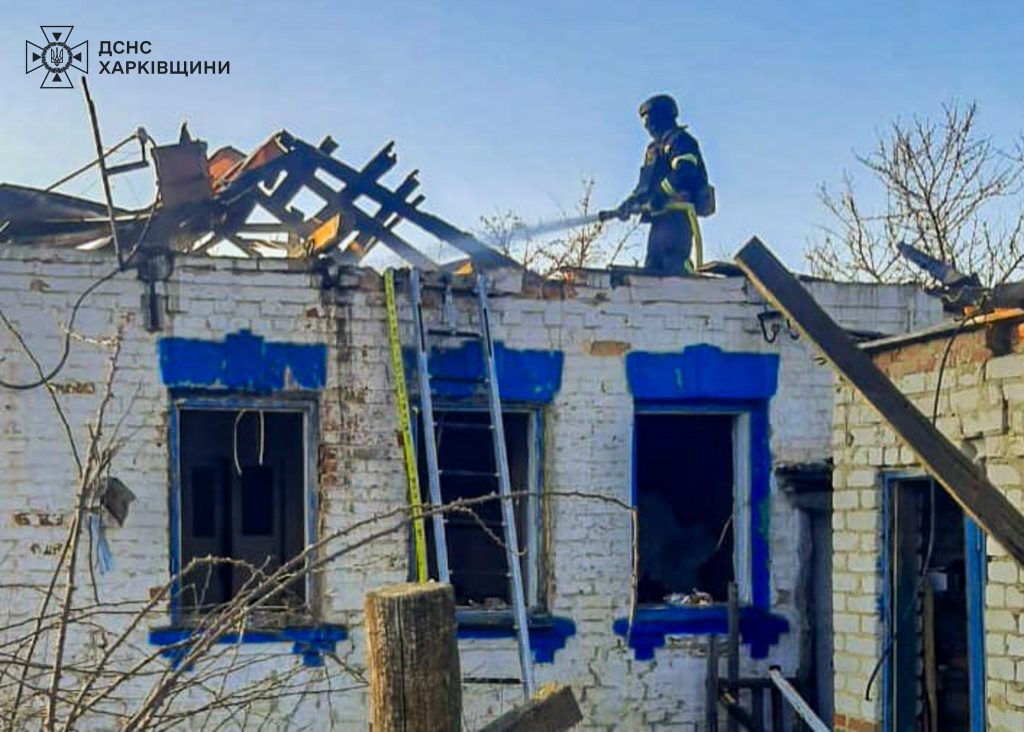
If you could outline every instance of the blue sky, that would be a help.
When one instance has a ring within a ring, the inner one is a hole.
[[[595,178],[598,203],[614,206],[632,187],[646,139],[635,110],[651,92],[672,92],[703,147],[720,209],[704,226],[708,255],[727,257],[755,233],[797,267],[807,242],[827,219],[815,195],[820,182],[838,182],[844,170],[854,168],[854,151],[868,151],[876,133],[897,116],[935,115],[947,99],[978,100],[982,130],[1008,143],[1024,130],[1024,3],[868,2],[849,3],[625,2],[409,2],[402,0],[311,2],[236,1],[38,2],[6,7],[0,70],[0,180],[44,186],[91,157],[92,142],[80,91],[39,91],[39,76],[23,74],[24,40],[40,41],[39,24],[75,24],[74,41],[90,39],[92,89],[107,142],[143,124],[159,141],[173,142],[182,119],[214,149],[226,143],[247,150],[281,127],[315,142],[331,133],[344,159],[359,165],[388,140],[396,140],[400,174],[418,167],[428,208],[464,228],[476,228],[480,215],[511,208],[530,221],[550,218],[574,203],[583,176]],[[97,53],[100,39],[150,40],[153,58],[230,60],[231,75],[195,78],[100,76]],[[116,196],[124,205],[148,204],[145,186],[120,184]],[[99,195],[93,180],[86,180],[65,190]]]

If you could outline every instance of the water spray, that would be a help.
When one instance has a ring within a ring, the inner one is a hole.
[[[529,240],[535,237],[558,232],[591,224],[608,219],[611,212],[599,212],[591,214],[541,222],[531,226],[517,226],[509,234],[509,242]]]

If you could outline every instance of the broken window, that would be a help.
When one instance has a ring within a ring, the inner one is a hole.
[[[637,601],[643,604],[697,604],[726,601],[728,584],[734,580],[734,488],[738,457],[734,448],[734,431],[741,417],[733,414],[681,413],[636,413],[635,418],[635,471],[639,553]]]
[[[178,406],[178,451],[180,566],[183,571],[192,560],[213,557],[182,575],[177,605],[187,613],[201,612],[231,600],[256,573],[270,573],[303,551],[306,545],[306,502],[308,473],[306,439],[310,414],[305,410],[265,409],[255,402],[251,408],[236,409]],[[305,605],[307,580],[301,571],[298,576],[284,583],[263,607],[299,609]]]
[[[507,564],[503,540],[501,501],[488,500],[471,506],[473,514],[456,510],[446,513],[445,527],[450,575],[458,606],[479,609],[505,609],[511,606]],[[476,498],[498,492],[489,413],[483,410],[455,409],[434,409],[441,497],[444,502]],[[522,553],[521,566],[527,605],[537,607],[539,578],[538,545],[539,506],[535,457],[536,412],[505,410],[503,420],[511,489],[513,494],[519,544]],[[424,501],[429,502],[427,471],[422,439],[419,446],[419,470]],[[426,521],[429,567],[432,576],[437,577],[432,521]]]

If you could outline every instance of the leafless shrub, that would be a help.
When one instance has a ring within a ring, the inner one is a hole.
[[[111,416],[122,339],[120,333],[110,341],[109,370],[94,419],[87,428],[87,445],[71,451],[79,476],[65,538],[47,583],[16,582],[0,585],[0,607],[13,607],[16,597],[31,592],[40,598],[35,612],[9,612],[0,626],[0,723],[6,729],[72,730],[82,728],[157,730],[184,727],[199,729],[297,728],[301,705],[310,701],[328,706],[326,726],[323,712],[304,716],[319,720],[316,729],[333,726],[331,707],[338,695],[366,688],[361,662],[349,662],[336,654],[327,654],[323,668],[308,668],[283,644],[243,644],[243,633],[273,615],[272,609],[293,584],[321,574],[329,566],[383,538],[409,531],[412,509],[400,505],[328,533],[280,566],[254,566],[236,559],[210,556],[195,559],[143,598],[104,599],[92,573],[94,548],[87,542],[89,517],[100,512],[99,489],[127,438],[121,434],[124,416],[114,422]],[[167,623],[167,606],[176,585],[203,574],[195,571],[226,563],[243,565],[245,580],[231,599],[192,616],[187,637],[160,648],[147,642],[149,628]],[[481,504],[501,499],[495,493],[423,509],[424,518],[439,512],[462,513],[487,528],[477,511]],[[545,490],[545,500],[561,497],[603,501],[635,514],[632,507],[616,498],[578,491]],[[56,389],[49,389],[54,408],[67,426],[68,422]],[[74,430],[67,430],[69,445],[75,446]],[[27,355],[35,360],[26,344],[18,339]],[[501,545],[501,538],[490,531],[491,539]]]
[[[517,214],[508,210],[482,217],[480,226],[483,237],[526,268],[545,276],[552,276],[564,271],[576,268],[602,267],[615,262],[624,252],[633,252],[638,244],[634,237],[638,227],[638,223],[624,223],[614,219],[606,221],[593,220],[598,211],[593,198],[595,183],[594,178],[583,178],[580,195],[572,209],[562,210],[556,223],[560,223],[566,227],[555,236],[534,235],[525,221]]]
[[[1004,150],[976,129],[977,103],[964,105],[954,102],[944,105],[939,121],[915,118],[909,122],[897,120],[878,138],[873,152],[856,160],[880,187],[882,202],[878,211],[866,206],[852,176],[846,173],[838,193],[822,184],[818,194],[833,222],[823,229],[823,238],[809,247],[805,255],[813,274],[829,278],[876,282],[923,281],[927,276],[900,257],[896,245],[904,240],[965,273],[976,273],[984,283],[993,284],[1020,276],[1024,259],[1024,202],[1020,196],[1024,173],[1024,150],[1019,143],[1012,151]]]

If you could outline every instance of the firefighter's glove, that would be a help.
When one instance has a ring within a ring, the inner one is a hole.
[[[614,213],[616,217],[623,221],[628,220],[631,216],[640,214],[642,211],[642,205],[640,201],[635,199],[627,199],[616,209]]]

